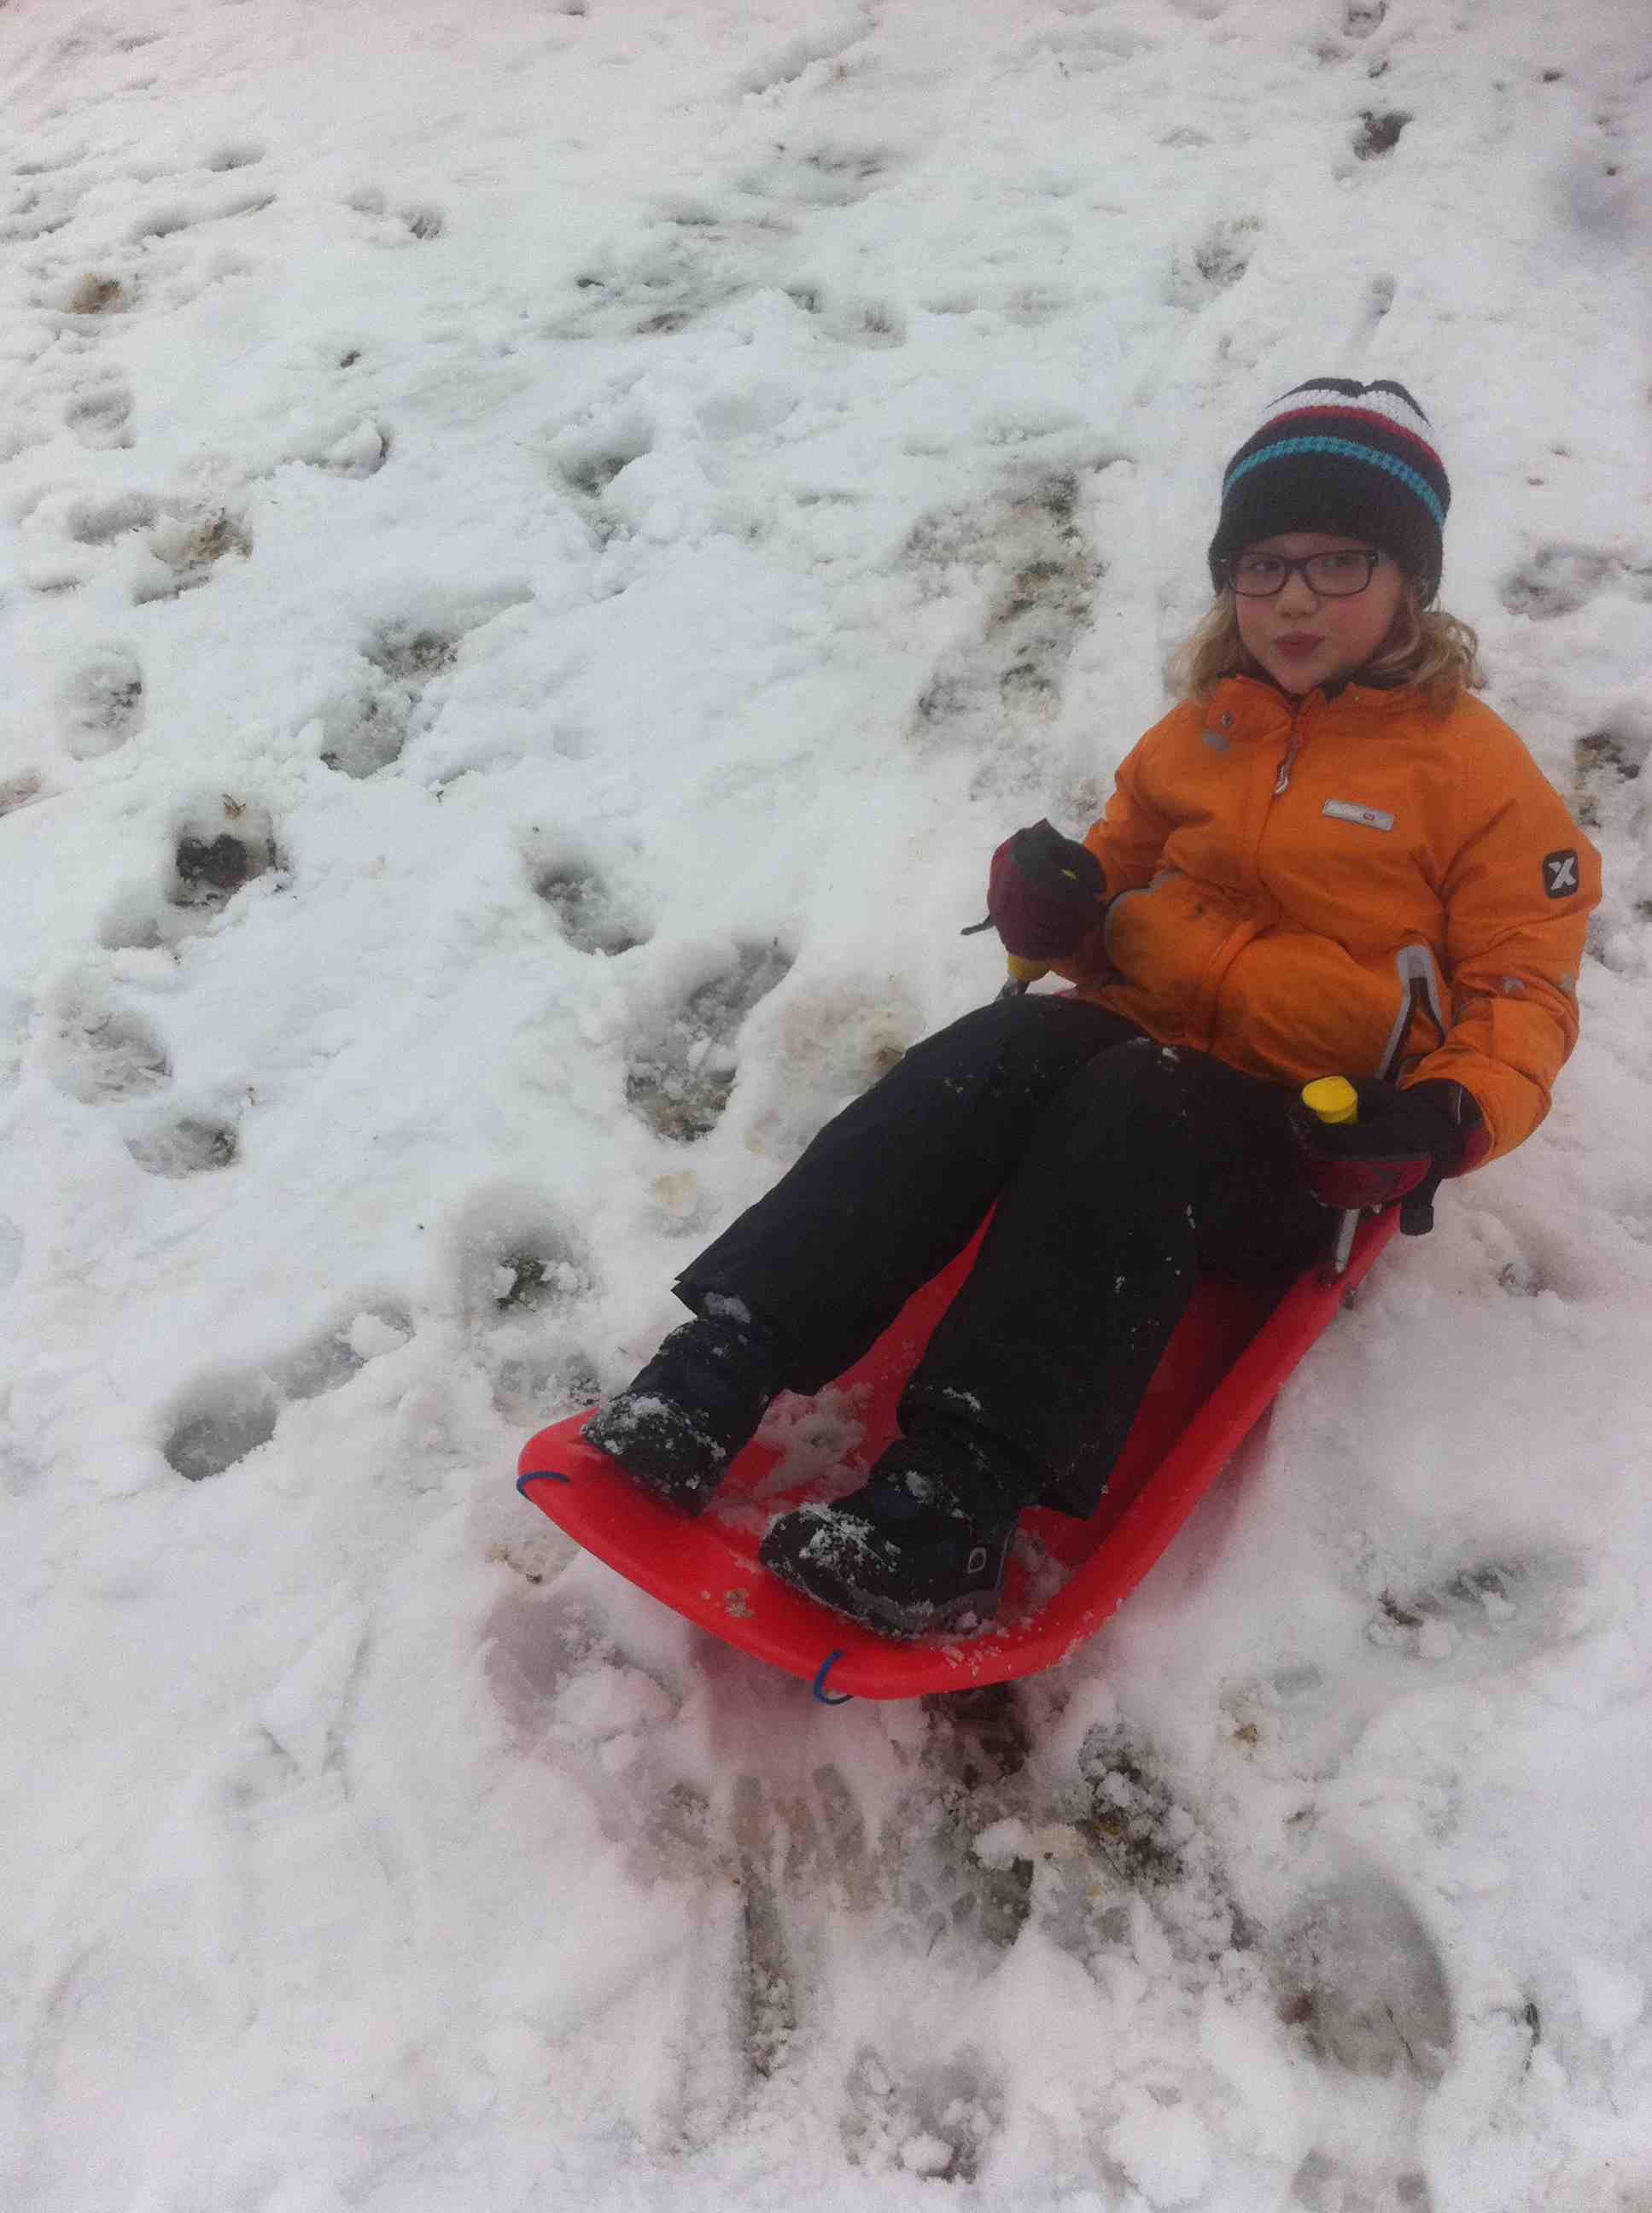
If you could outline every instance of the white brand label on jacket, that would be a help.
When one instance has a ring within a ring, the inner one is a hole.
[[[1391,813],[1348,802],[1333,800],[1326,802],[1321,811],[1324,816],[1386,832],[1393,830],[1395,819]]]

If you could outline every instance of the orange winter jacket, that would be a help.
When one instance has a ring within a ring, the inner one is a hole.
[[[1241,1070],[1291,1084],[1331,1074],[1460,1080],[1481,1107],[1497,1155],[1521,1143],[1547,1113],[1551,1083],[1577,1037],[1576,984],[1588,914],[1600,898],[1600,859],[1514,731],[1472,696],[1439,713],[1412,687],[1388,691],[1356,685],[1294,701],[1261,679],[1227,679],[1208,703],[1185,702],[1147,733],[1122,764],[1106,813],[1088,834],[1112,894],[1104,921],[1079,958],[1060,967],[1082,994],[1127,1016],[1159,1040],[1205,1051]]]

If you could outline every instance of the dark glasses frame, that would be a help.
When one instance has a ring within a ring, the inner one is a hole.
[[[1244,550],[1225,556],[1222,566],[1228,584],[1238,597],[1271,599],[1282,591],[1292,574],[1299,573],[1315,596],[1337,598],[1356,596],[1366,590],[1384,557],[1381,548],[1342,548],[1296,558]],[[1275,582],[1262,588],[1243,585],[1239,579],[1241,564],[1263,563],[1277,565],[1280,572]],[[1351,558],[1363,559],[1366,571],[1356,583],[1336,581],[1337,572],[1332,571],[1333,581],[1326,582],[1326,563],[1344,563]]]

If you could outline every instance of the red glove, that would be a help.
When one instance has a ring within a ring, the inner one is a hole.
[[[1492,1144],[1477,1103],[1461,1084],[1451,1080],[1431,1080],[1403,1088],[1384,1079],[1356,1080],[1357,1119],[1345,1124],[1326,1124],[1299,1101],[1290,1111],[1292,1131],[1308,1185],[1323,1205],[1338,1210],[1380,1208],[1397,1199],[1408,1199],[1400,1224],[1410,1234],[1424,1234],[1432,1225],[1432,1199],[1441,1180],[1466,1173],[1484,1161]]]
[[[1058,833],[1046,819],[1017,832],[995,850],[991,863],[988,902],[990,918],[1009,954],[1023,960],[1050,963],[1077,953],[1098,921],[1106,884],[1100,863],[1088,847]]]

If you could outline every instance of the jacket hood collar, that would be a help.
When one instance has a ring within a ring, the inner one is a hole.
[[[1219,722],[1222,716],[1231,716],[1231,722],[1221,724],[1236,735],[1260,735],[1297,718],[1316,716],[1334,707],[1341,718],[1376,724],[1417,709],[1417,700],[1413,686],[1381,687],[1353,680],[1332,687],[1330,694],[1318,689],[1295,700],[1265,678],[1236,675],[1223,679],[1212,696],[1207,714]]]

